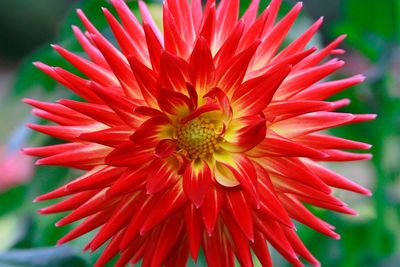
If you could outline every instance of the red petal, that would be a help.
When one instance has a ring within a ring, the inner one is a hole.
[[[370,196],[371,195],[371,191],[353,182],[341,175],[310,160],[303,160],[306,165],[310,170],[327,184],[330,186],[347,190],[351,191]]]
[[[163,139],[165,140],[161,140],[157,145],[155,149],[155,155],[160,158],[165,158],[170,156],[174,153],[175,153],[177,148],[176,143],[176,142],[170,139]]]
[[[215,75],[215,68],[212,55],[209,47],[206,40],[201,36],[197,41],[194,49],[190,57],[190,76],[192,85],[193,85],[198,93],[200,93],[201,98],[209,89],[213,87]]]
[[[137,58],[146,65],[150,64],[148,55],[145,50],[143,46],[143,32],[141,35],[142,38],[138,39],[137,37],[133,38],[129,35],[127,31],[117,20],[106,8],[102,8],[103,12],[112,31],[122,51],[126,57],[133,56]]]
[[[195,207],[194,205],[188,205],[185,210],[185,221],[188,237],[191,255],[194,261],[196,262],[197,260],[203,234],[203,227],[200,215],[198,211]]]
[[[124,123],[111,109],[104,105],[80,102],[67,99],[62,99],[57,102],[69,108],[87,116],[94,119],[96,121],[103,123],[107,125],[120,125]]]
[[[346,113],[320,112],[314,112],[285,120],[275,123],[270,126],[271,130],[287,138],[291,138],[300,136],[314,132],[331,128],[343,125],[351,122],[355,117],[354,115]]]
[[[97,250],[101,246],[108,240],[122,230],[130,220],[135,210],[131,208],[135,205],[131,204],[135,201],[135,197],[131,197],[130,199],[125,199],[119,206],[114,209],[114,212],[105,225],[101,227],[101,229],[97,232],[95,236],[90,242],[90,250],[93,251]],[[118,243],[117,248],[122,238],[120,234],[120,239]]]
[[[157,80],[158,78],[154,72],[148,68],[141,62],[134,57],[129,55],[128,60],[132,70],[142,94],[143,98],[148,104],[150,106],[155,107],[157,106],[157,102],[156,98],[157,94]]]
[[[133,13],[125,2],[126,1],[120,0],[111,0],[111,1],[117,12],[124,26],[124,28],[131,38],[131,39],[136,41],[143,48],[145,48],[145,40],[142,28],[140,24]]]
[[[104,162],[104,157],[112,150],[109,148],[101,145],[95,144],[90,144],[80,148],[55,155],[41,159],[36,162],[37,165],[55,165],[76,168],[85,168],[91,166],[102,165]]]
[[[148,216],[144,222],[140,230],[140,234],[144,234],[150,230],[158,224],[167,218],[184,205],[187,201],[185,195],[179,185],[178,185],[166,191],[155,205],[158,207],[164,207],[161,209],[154,209],[152,213],[148,214]]]
[[[260,143],[265,138],[266,134],[266,122],[264,118],[257,116],[247,116],[232,120],[231,124],[226,131],[224,137],[226,142],[220,143],[221,147],[228,151],[233,152],[243,152],[247,151],[251,149]]]
[[[301,256],[314,266],[316,267],[320,267],[321,266],[317,259],[309,252],[298,236],[294,230],[282,228],[284,231],[286,236],[291,244],[293,248],[296,252],[298,254]]]
[[[287,196],[284,194],[280,194],[279,196],[286,209],[291,217],[301,223],[306,225],[319,232],[333,238],[338,239],[340,236],[334,232],[328,227],[324,224],[322,220],[313,215],[309,210],[293,197]]]
[[[241,191],[234,191],[226,193],[226,199],[225,203],[234,220],[240,228],[243,233],[250,241],[254,242],[254,235],[252,215],[252,211],[251,207],[247,204],[247,200],[245,194]]]
[[[204,11],[204,13],[202,25],[199,36],[201,36],[207,40],[208,44],[212,49],[213,46],[215,37],[216,19],[215,2],[211,1],[209,1],[210,5],[207,5]]]
[[[205,228],[210,236],[213,234],[214,230],[224,199],[224,195],[219,190],[214,188],[210,188],[207,194],[201,207],[201,212]]]
[[[291,100],[287,101],[283,100],[284,101],[275,101],[268,106],[264,111],[265,116],[272,120],[277,121],[290,118],[309,113],[320,111],[331,111],[335,104],[331,102],[315,101]]]
[[[99,35],[91,35],[92,38],[96,44],[96,45],[105,57],[111,68],[113,72],[119,81],[124,91],[124,95],[130,97],[137,98],[141,98],[141,96],[137,90],[137,86],[138,86],[131,69],[125,57],[111,44],[103,37]]]
[[[126,142],[132,134],[132,129],[129,127],[125,126],[121,126],[119,127],[113,127],[106,129],[88,133],[84,133],[80,135],[79,134],[79,139],[99,144],[106,145],[104,146],[116,147]]]
[[[146,189],[148,194],[153,194],[164,190],[176,183],[179,177],[177,173],[178,169],[178,162],[173,158],[168,158],[166,159],[156,159],[151,162],[148,167],[148,172]]]
[[[275,60],[289,56],[294,54],[297,53],[305,48],[305,47],[310,41],[323,23],[323,17],[319,19],[311,26],[299,37],[279,53],[274,59]]]
[[[304,90],[293,97],[293,99],[304,100],[323,100],[348,88],[364,81],[365,77],[361,75],[357,75],[352,77],[340,80],[325,82],[320,83],[312,86]]]
[[[317,150],[301,144],[279,136],[275,134],[272,136],[270,132],[270,136],[266,138],[256,146],[252,149],[246,152],[246,154],[252,157],[269,157],[273,156],[284,157],[297,157],[320,158],[326,158],[327,156],[326,154]]]
[[[98,49],[92,44],[81,30],[76,26],[72,26],[73,31],[75,36],[83,49],[85,52],[93,62],[100,66],[101,66],[106,69],[109,69],[109,66],[104,57]]]
[[[237,223],[236,223],[234,218],[225,213],[223,213],[223,219],[224,223],[229,231],[230,241],[232,247],[235,248],[235,255],[237,258],[241,266],[248,266],[246,267],[254,266],[252,259],[252,256],[249,247],[249,241],[246,237],[241,231]]]
[[[247,71],[248,66],[256,51],[261,41],[257,41],[248,48],[227,62],[223,65],[217,68],[216,73],[216,81],[218,81],[217,87],[221,88],[228,96],[236,89],[240,86]]]
[[[91,216],[86,219],[62,238],[58,240],[57,245],[61,245],[66,243],[79,237],[97,228],[107,222],[110,217],[111,216],[114,209],[106,209],[96,214]]]
[[[255,234],[255,238],[254,243],[250,243],[254,252],[259,260],[263,267],[273,267],[272,262],[267,243],[265,238],[261,232],[256,231]]]
[[[369,160],[372,158],[372,154],[368,153],[360,154],[362,153],[354,153],[348,152],[332,149],[321,149],[320,151],[328,155],[328,157],[320,160],[325,161],[339,161],[337,162],[346,161],[352,161],[365,160]]]
[[[180,17],[174,17],[169,10],[167,5],[163,5],[163,20],[165,49],[172,54],[173,54],[186,59],[189,53],[188,49],[188,45],[181,34],[179,27],[178,21],[175,20]]]
[[[124,97],[114,92],[113,88],[104,88],[94,83],[91,83],[90,86],[103,101],[128,125],[134,128],[138,127],[140,124],[142,119],[138,115],[133,112],[138,105],[138,103],[134,102],[132,99]]]
[[[154,148],[144,147],[140,145],[133,142],[126,142],[126,143],[114,149],[105,159],[106,164],[111,166],[126,167],[141,166],[146,163],[154,157]]]
[[[164,88],[177,92],[186,92],[186,88],[187,88],[186,84],[188,76],[188,63],[182,59],[164,50],[161,56],[161,63],[160,79]]]
[[[222,229],[217,228],[213,235],[203,235],[203,243],[202,247],[204,251],[205,257],[207,262],[207,266],[212,267],[222,267],[220,266],[229,267],[234,267],[235,265],[234,254],[228,241]]]
[[[211,184],[212,180],[212,174],[210,169],[207,163],[202,161],[193,161],[186,165],[186,169],[183,176],[183,189],[188,198],[190,199],[197,208],[201,206]]]
[[[269,71],[265,74],[261,76],[247,81],[240,86],[234,93],[232,99],[232,104],[235,110],[235,114],[254,115],[258,114],[265,108],[266,108],[272,99],[276,91],[290,72],[291,68],[288,64],[285,66]]]
[[[344,65],[344,61],[338,61],[334,59],[325,63],[322,65],[306,69],[303,69],[295,72],[286,79],[277,92],[275,98],[280,100],[289,98],[295,95],[305,89],[313,85],[317,82],[325,78],[340,68]]]
[[[95,64],[84,58],[80,57],[57,45],[51,46],[62,56],[84,74],[92,80],[106,86],[114,86],[118,85],[118,81],[111,72]]]
[[[278,158],[274,157],[268,157],[270,158],[265,158],[265,162],[263,166],[271,173],[272,172],[281,174],[291,179],[297,180],[299,182],[304,183],[310,186],[329,194],[333,191],[316,175],[310,170],[307,167],[303,162],[296,158],[288,158],[282,157]]]
[[[147,265],[146,262],[146,256],[143,261],[143,266],[162,266],[165,261],[170,253],[174,248],[181,235],[184,226],[182,222],[182,218],[179,216],[175,216],[166,221],[162,226],[158,235],[157,233],[157,243],[154,244],[155,249],[153,253],[151,253],[151,264]]]
[[[214,153],[214,156],[217,162],[223,166],[226,170],[215,173],[215,179],[220,183],[224,181],[222,176],[229,175],[233,175],[236,180],[240,183],[243,188],[249,195],[258,208],[260,200],[257,188],[257,176],[255,168],[253,164],[249,158],[241,153],[230,153],[224,152],[222,153]]]
[[[344,139],[337,137],[321,134],[308,134],[310,135],[301,136],[294,139],[302,144],[318,149],[358,149],[367,150],[371,148],[371,145],[365,143]]]
[[[160,89],[159,94],[160,94],[158,98],[158,103],[160,107],[163,111],[176,116],[187,116],[189,113],[193,108],[193,104],[191,100],[185,95],[180,93],[165,89]]]
[[[217,10],[216,16],[217,20],[216,22],[219,27],[217,29],[217,48],[226,40],[226,38],[230,35],[238,20],[239,12],[239,0],[222,0],[219,4]]]
[[[139,7],[142,19],[142,23],[144,24],[148,24],[156,35],[159,40],[163,40],[162,35],[162,34],[156,24],[151,15],[150,11],[149,11],[145,2],[141,0],[139,0]]]
[[[166,133],[169,129],[170,123],[169,119],[162,117],[154,117],[147,120],[137,128],[130,138],[132,141],[141,146],[148,147],[153,147],[162,139],[166,138],[168,134]]]
[[[243,33],[245,24],[240,20],[237,24],[233,32],[232,33],[224,43],[217,53],[214,58],[215,66],[219,67],[223,65],[227,61],[231,59],[232,57],[236,55],[236,51]]]
[[[146,23],[143,23],[143,28],[145,33],[147,45],[148,50],[152,65],[153,70],[159,72],[160,70],[160,60],[163,48],[163,45],[159,42],[161,41],[157,38],[156,34],[151,27],[151,26]]]
[[[302,3],[298,2],[292,9],[292,10],[288,12],[286,16],[280,20],[278,24],[269,32],[267,38],[266,36],[257,53],[256,59],[254,63],[254,69],[258,69],[260,67],[267,65],[280,46],[284,40],[291,27],[295,21],[300,12],[302,8]],[[270,19],[269,17],[266,23],[266,27],[269,27]],[[273,14],[274,13],[270,12],[271,19],[273,19]]]

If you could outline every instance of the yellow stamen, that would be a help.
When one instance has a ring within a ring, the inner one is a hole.
[[[214,152],[217,147],[220,137],[218,133],[217,128],[212,122],[205,118],[199,117],[188,122],[184,124],[179,124],[176,128],[176,132],[177,146],[192,159],[201,158],[206,158]]]

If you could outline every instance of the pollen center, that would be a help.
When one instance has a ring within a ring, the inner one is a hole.
[[[176,129],[177,147],[189,157],[193,159],[200,158],[205,158],[212,154],[217,147],[220,137],[216,130],[217,130],[215,125],[207,119],[200,117],[183,124],[180,124]]]

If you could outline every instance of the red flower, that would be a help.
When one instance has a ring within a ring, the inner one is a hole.
[[[26,153],[44,158],[36,162],[40,165],[56,165],[85,170],[85,174],[59,189],[39,197],[38,201],[67,197],[56,204],[41,210],[42,214],[72,211],[56,224],[60,226],[84,219],[77,227],[58,242],[62,244],[93,230],[100,228],[85,248],[94,251],[110,240],[96,265],[102,266],[119,253],[117,267],[142,260],[142,266],[184,266],[190,256],[196,261],[201,247],[209,266],[234,266],[235,257],[242,266],[253,266],[252,251],[264,266],[271,266],[267,243],[272,244],[293,266],[303,266],[300,257],[316,266],[320,265],[297,236],[292,220],[296,220],[330,237],[339,238],[332,226],[313,215],[304,204],[349,214],[355,213],[332,194],[332,187],[369,195],[369,191],[320,165],[320,161],[345,161],[370,159],[370,154],[358,154],[341,151],[345,149],[368,149],[370,145],[330,136],[319,131],[339,126],[373,119],[374,115],[356,115],[334,111],[350,103],[347,99],[334,102],[322,101],[338,92],[363,81],[364,77],[360,75],[331,82],[319,81],[343,66],[344,62],[335,58],[324,62],[325,57],[342,53],[337,47],[344,37],[340,37],[323,49],[305,48],[322,23],[321,18],[295,41],[281,49],[284,40],[302,7],[300,2],[279,21],[275,21],[281,0],[273,0],[268,8],[257,17],[259,1],[254,0],[243,16],[238,20],[239,4],[238,0],[224,0],[218,5],[212,0],[202,9],[200,0],[167,0],[163,7],[163,33],[158,29],[143,2],[139,2],[142,19],[142,26],[122,0],[112,0],[122,24],[107,9],[103,10],[120,49],[118,49],[95,28],[79,9],[78,14],[86,28],[85,34],[74,26],[74,33],[90,59],[72,53],[57,45],[53,48],[87,77],[83,79],[61,68],[35,63],[37,67],[80,96],[84,101],[63,100],[53,103],[25,100],[35,108],[35,114],[58,125],[29,125],[32,129],[67,141],[67,143],[46,147],[26,149]]]

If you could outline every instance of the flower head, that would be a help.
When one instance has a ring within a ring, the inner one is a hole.
[[[93,230],[99,229],[85,249],[95,250],[109,241],[96,266],[101,266],[118,254],[117,267],[142,260],[143,266],[185,266],[190,255],[196,261],[201,247],[209,266],[234,266],[235,257],[242,266],[253,266],[252,251],[264,266],[271,266],[267,242],[295,266],[303,266],[300,257],[314,265],[320,265],[298,238],[293,223],[293,219],[333,238],[339,238],[330,225],[315,216],[306,208],[305,204],[348,214],[355,213],[332,194],[332,187],[369,195],[369,191],[321,165],[320,161],[344,161],[369,159],[371,154],[359,154],[342,151],[348,149],[368,149],[370,145],[334,137],[320,131],[334,127],[373,119],[374,115],[354,115],[335,111],[350,103],[346,99],[333,102],[324,101],[327,97],[363,81],[364,77],[359,76],[328,82],[321,80],[343,66],[343,62],[335,58],[324,61],[327,57],[344,52],[337,48],[344,37],[340,37],[321,50],[305,48],[322,23],[321,18],[289,45],[283,47],[283,41],[303,6],[297,3],[280,21],[276,19],[281,0],[272,0],[268,8],[258,16],[258,1],[254,0],[239,20],[239,0],[223,0],[218,4],[211,0],[202,8],[200,0],[166,0],[163,6],[163,33],[157,27],[144,3],[138,1],[142,19],[141,25],[123,0],[112,0],[121,22],[116,19],[107,9],[103,10],[119,48],[98,31],[79,9],[78,13],[87,31],[72,28],[88,58],[73,53],[57,45],[52,47],[85,75],[85,79],[61,68],[35,63],[37,67],[81,97],[83,101],[59,100],[56,104],[27,99],[27,103],[35,107],[35,114],[51,121],[57,125],[29,125],[33,129],[68,142],[52,146],[26,149],[26,153],[43,157],[36,163],[44,165],[57,165],[85,170],[83,175],[60,188],[39,197],[38,201],[67,197],[56,204],[39,211],[44,214],[71,211],[56,224],[60,226],[84,219],[77,227],[58,242],[62,244]]]

